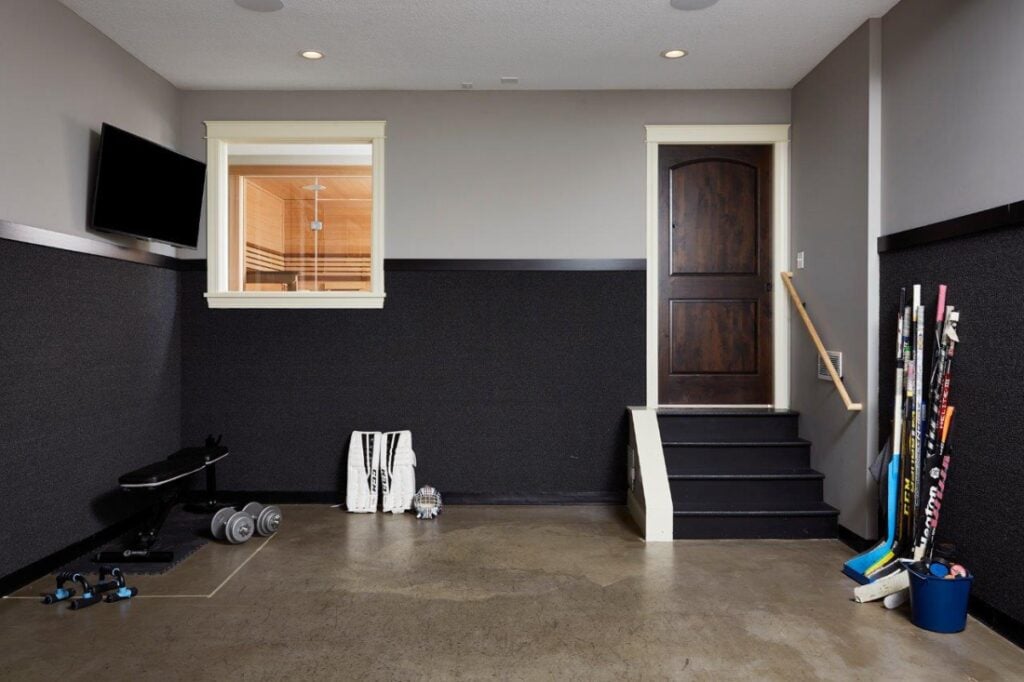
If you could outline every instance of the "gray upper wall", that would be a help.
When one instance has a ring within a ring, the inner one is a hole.
[[[1024,137],[1020,130],[1024,101],[1024,49],[1020,46],[1024,30],[1024,3],[1019,0],[903,0],[883,18],[883,234],[889,234],[1003,204],[1024,199],[1021,165],[1024,154]]]
[[[693,123],[789,123],[789,91],[344,92],[181,92],[55,0],[4,0],[0,5],[0,40],[5,54],[0,63],[0,187],[0,219],[171,254],[172,248],[88,231],[88,209],[98,132],[105,121],[198,158],[205,158],[204,119],[387,119],[387,257],[432,258],[639,258],[644,256],[645,184],[644,124]],[[185,258],[204,258],[205,243],[199,250],[177,250]]]
[[[386,256],[390,258],[642,258],[645,253],[645,124],[724,123],[789,123],[790,92],[781,91],[594,91],[448,92],[353,91],[335,92],[183,92],[181,151],[196,158],[205,158],[204,120],[382,119],[387,121],[386,166]],[[181,251],[183,257],[204,257],[204,247],[197,251]]]
[[[0,4],[0,161],[0,219],[107,241],[142,244],[136,240],[100,236],[87,231],[93,160],[101,125],[106,121],[164,145],[176,147],[179,128],[180,93],[170,84],[56,0],[3,0]],[[173,255],[173,248],[152,244],[152,250]]]
[[[856,414],[846,411],[833,385],[816,379],[816,351],[798,316],[791,316],[791,406],[801,413],[801,435],[812,442],[812,466],[825,474],[824,500],[840,510],[840,524],[864,537],[875,536],[875,500],[867,472],[873,446],[869,438],[870,421],[874,419],[873,380],[869,360],[874,349],[869,345],[869,249],[868,223],[871,31],[878,28],[869,21],[852,34],[794,87],[792,94],[791,217],[791,251],[805,251],[806,268],[795,271],[794,281],[827,348],[844,352],[844,380],[854,400],[865,403],[865,410]]]

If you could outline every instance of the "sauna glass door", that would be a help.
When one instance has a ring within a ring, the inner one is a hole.
[[[231,157],[229,164],[229,241],[228,276],[230,291],[270,291],[361,292],[370,291],[371,279],[372,217],[373,189],[370,145],[351,145],[345,157],[328,164],[318,157],[288,157],[268,163],[258,163],[259,158]]]

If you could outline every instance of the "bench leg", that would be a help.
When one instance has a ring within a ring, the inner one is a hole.
[[[208,514],[213,513],[220,509],[224,504],[217,500],[217,494],[216,463],[210,463],[205,468],[206,484],[205,497],[204,501],[186,505],[186,510],[193,513],[202,514]]]

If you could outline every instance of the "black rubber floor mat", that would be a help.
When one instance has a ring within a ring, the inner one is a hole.
[[[127,575],[138,574],[147,575],[162,574],[172,569],[190,556],[210,540],[209,531],[210,515],[190,513],[181,507],[176,507],[169,515],[158,537],[157,542],[153,549],[173,551],[174,561],[157,563],[141,562],[107,563],[120,566]],[[92,557],[99,551],[120,551],[128,544],[134,535],[133,531],[68,563],[56,572],[72,570],[82,572],[95,573],[100,565],[92,561]]]

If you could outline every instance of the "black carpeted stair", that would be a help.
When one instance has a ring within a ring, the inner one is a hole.
[[[660,410],[658,418],[674,509],[674,538],[828,538],[836,536],[838,511],[823,502],[823,475],[810,468],[810,443],[798,437],[798,412],[764,409]]]

